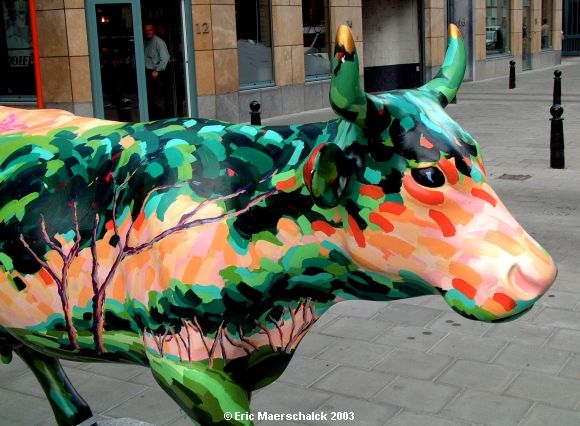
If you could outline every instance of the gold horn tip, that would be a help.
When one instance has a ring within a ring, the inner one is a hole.
[[[356,49],[354,40],[350,29],[346,24],[341,24],[337,30],[336,39],[336,44],[343,46],[348,53],[353,53]]]
[[[448,34],[450,38],[462,38],[461,32],[455,24],[451,23],[449,26]]]

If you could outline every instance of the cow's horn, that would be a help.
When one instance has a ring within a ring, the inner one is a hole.
[[[466,66],[466,53],[463,39],[459,30],[454,24],[449,24],[448,44],[447,51],[442,65],[435,78],[419,88],[420,90],[429,91],[436,94],[439,98],[443,108],[454,99],[464,77]]]
[[[346,25],[340,25],[337,31],[334,51],[334,55],[332,61],[330,94],[329,94],[331,106],[337,115],[349,121],[364,126],[367,109],[367,101],[365,93],[361,88],[360,84],[358,55],[356,49],[355,43],[350,28]]]

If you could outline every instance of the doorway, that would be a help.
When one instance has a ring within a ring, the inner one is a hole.
[[[166,0],[162,2],[151,0],[90,0],[86,10],[89,38],[89,46],[93,95],[94,115],[101,118],[123,121],[142,121],[154,119],[189,116],[197,114],[195,94],[192,35],[191,2],[184,0]],[[156,87],[149,84],[146,66],[145,46],[147,42],[143,30],[144,23],[153,26],[155,34],[159,39],[155,42],[165,46],[169,57],[166,67],[158,72],[161,77],[155,82],[161,84]]]
[[[532,25],[531,0],[523,0],[522,21],[522,70],[530,70],[532,67],[531,41],[532,35]]]

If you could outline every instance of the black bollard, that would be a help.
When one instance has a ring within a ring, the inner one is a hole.
[[[509,78],[509,89],[513,89],[516,87],[516,83],[515,66],[516,62],[512,60],[510,61]]]
[[[561,105],[561,78],[562,72],[559,70],[555,70],[554,73],[554,77],[553,98],[553,104],[556,105]]]
[[[565,168],[564,145],[563,120],[562,116],[563,110],[562,106],[558,104],[554,104],[550,109],[550,114],[552,115],[551,122],[550,145],[550,167],[556,169],[561,169]]]
[[[250,123],[253,125],[261,125],[260,105],[261,104],[254,100],[249,104],[251,112],[250,113]]]

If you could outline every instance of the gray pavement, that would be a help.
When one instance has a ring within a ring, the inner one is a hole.
[[[580,425],[580,281],[580,112],[580,59],[564,59],[562,84],[567,168],[562,171],[549,169],[549,121],[554,68],[517,74],[517,89],[509,90],[507,78],[463,84],[457,104],[448,106],[448,111],[482,146],[491,183],[520,223],[551,252],[559,265],[559,276],[554,286],[529,314],[514,322],[494,325],[468,321],[452,312],[440,297],[432,296],[390,303],[348,302],[336,306],[324,315],[304,340],[286,371],[277,382],[253,395],[252,410],[272,413],[353,412],[354,421],[281,422],[261,421],[258,425],[320,425],[328,423],[366,425],[559,425]],[[80,364],[65,362],[70,378],[101,419],[128,417],[156,425],[191,425],[173,401],[159,389],[148,370],[140,367],[108,364]],[[49,406],[33,376],[16,358],[10,366],[0,366],[0,425],[54,425]],[[329,109],[266,120],[267,124],[324,120],[333,116]]]

